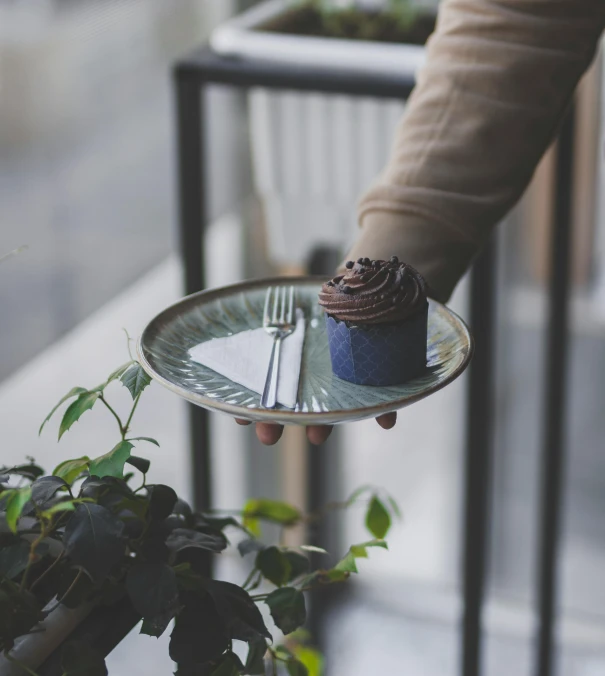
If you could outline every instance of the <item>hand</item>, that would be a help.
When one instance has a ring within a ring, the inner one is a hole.
[[[281,438],[283,431],[283,426],[271,423],[256,423],[256,433],[259,440],[266,445],[274,445]],[[306,427],[306,433],[310,442],[315,445],[319,445],[326,441],[332,430],[332,426],[320,426],[316,425]],[[377,423],[384,429],[390,429],[395,426],[397,419],[397,412],[392,412],[376,418]],[[241,425],[251,425],[250,421],[240,419],[236,419],[236,422]]]

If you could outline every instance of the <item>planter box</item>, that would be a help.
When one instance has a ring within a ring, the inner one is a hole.
[[[216,28],[211,37],[211,46],[218,53],[250,58],[278,61],[295,65],[310,65],[321,69],[325,68],[367,72],[415,73],[424,63],[425,55],[424,47],[407,44],[394,44],[354,40],[288,35],[257,29],[300,2],[296,0],[267,0]]]
[[[304,264],[315,246],[322,245],[344,248],[356,231],[356,201],[386,163],[397,124],[406,106],[399,100],[381,100],[335,95],[256,89],[249,93],[249,105],[255,187],[263,201],[269,235],[270,255],[277,264]],[[363,72],[392,72],[414,75],[425,59],[425,47],[281,34],[257,29],[288,9],[293,3],[286,0],[269,0],[218,27],[211,36],[212,48],[221,54],[256,59],[272,60],[324,69]]]

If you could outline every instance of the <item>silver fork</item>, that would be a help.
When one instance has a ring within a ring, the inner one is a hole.
[[[267,333],[273,337],[273,345],[264,389],[261,399],[261,405],[266,408],[275,408],[277,401],[277,388],[282,340],[292,334],[295,329],[295,290],[293,286],[289,287],[269,287],[266,294],[263,321],[263,327]]]

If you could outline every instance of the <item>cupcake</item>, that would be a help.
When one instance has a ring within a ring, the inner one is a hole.
[[[417,271],[394,256],[388,261],[364,259],[346,262],[346,272],[324,284],[319,295],[319,304],[324,308],[333,373],[343,380],[362,385],[383,386],[401,384],[422,374],[426,368],[428,304],[425,281]]]

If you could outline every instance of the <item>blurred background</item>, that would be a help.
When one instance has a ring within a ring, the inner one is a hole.
[[[205,42],[215,27],[254,2],[213,0],[0,0],[0,254],[26,243],[28,249],[0,265],[0,422],[3,465],[30,455],[49,470],[61,459],[112,443],[111,423],[96,409],[57,446],[51,433],[38,440],[37,427],[56,400],[74,385],[91,386],[127,358],[124,328],[134,337],[156,313],[182,295],[182,269],[176,250],[176,183],[171,64]],[[342,499],[363,483],[381,485],[397,498],[405,517],[391,535],[391,551],[374,554],[349,589],[346,602],[331,610],[326,626],[327,666],[329,676],[359,676],[376,673],[453,676],[458,670],[465,393],[465,379],[401,414],[397,429],[387,433],[368,421],[339,429],[326,451],[330,499]],[[215,286],[249,277],[305,269],[319,248],[342,251],[355,232],[355,199],[384,163],[403,103],[255,90],[247,94],[217,87],[207,97],[211,216],[207,237],[209,285]],[[526,196],[499,230],[496,453],[490,543],[485,672],[488,676],[531,674],[535,589],[535,559],[549,227],[551,217],[553,156],[546,156]],[[600,56],[579,91],[576,136],[572,325],[568,405],[568,425],[557,664],[560,676],[605,675],[605,415],[605,211],[602,199],[602,73]],[[216,506],[238,508],[248,496],[277,496],[303,504],[305,494],[304,446],[297,431],[289,430],[276,448],[260,448],[252,432],[220,417],[212,422]],[[160,439],[162,446],[150,452],[153,475],[190,497],[190,464],[185,407],[175,396],[155,385],[142,400],[135,431]],[[172,674],[166,636],[157,641],[133,632],[108,658],[110,674]],[[334,523],[335,543],[358,537],[360,514],[352,513]],[[468,284],[463,280],[450,305],[464,317],[468,310]],[[225,555],[219,574],[242,582],[238,558]]]

